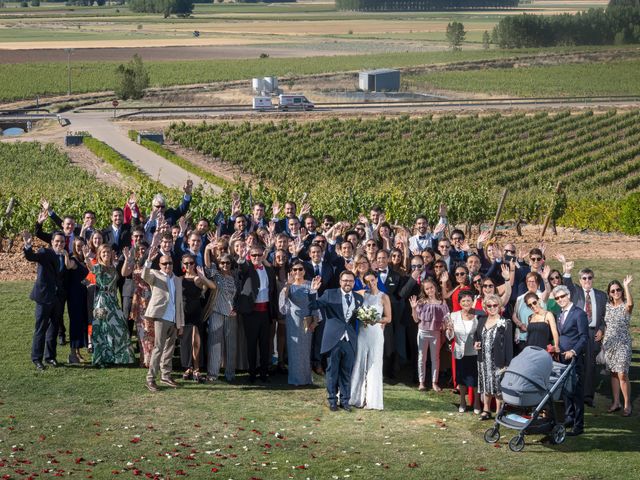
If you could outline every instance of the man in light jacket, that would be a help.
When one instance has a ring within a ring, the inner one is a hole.
[[[150,269],[151,265],[159,253],[158,248],[153,246],[145,263],[142,273],[142,278],[151,286],[151,296],[144,316],[154,320],[155,334],[155,341],[149,364],[149,368],[146,380],[146,386],[152,392],[158,392],[158,387],[155,380],[160,369],[160,383],[173,388],[179,386],[171,379],[172,359],[177,336],[182,334],[184,323],[184,313],[182,291],[182,278],[174,275],[172,255],[161,255],[159,262],[160,271]]]

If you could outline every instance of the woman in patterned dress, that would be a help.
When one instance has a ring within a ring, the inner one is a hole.
[[[500,297],[494,294],[486,295],[483,304],[488,316],[479,318],[474,340],[474,347],[478,352],[478,392],[484,395],[484,407],[480,420],[487,420],[491,418],[490,406],[492,399],[496,398],[497,411],[500,411],[502,401],[498,378],[498,371],[508,366],[513,356],[513,334],[511,321],[502,317],[500,313],[501,305]]]
[[[148,368],[155,340],[154,320],[145,318],[145,313],[151,294],[150,286],[143,280],[141,275],[149,244],[143,240],[134,251],[134,262],[130,264],[125,263],[126,271],[123,266],[123,276],[131,275],[134,283],[134,293],[132,299],[130,318],[135,324],[139,344],[140,360],[140,367]]]
[[[110,245],[102,244],[97,251],[97,264],[93,267],[88,260],[87,265],[95,275],[96,281],[96,289],[94,302],[92,335],[93,351],[92,364],[102,367],[117,364],[129,364],[134,362],[135,358],[130,343],[128,328],[126,320],[117,300],[117,284],[119,275],[115,265],[114,252]],[[126,247],[123,251],[126,263],[131,261],[131,254]]]
[[[632,349],[632,339],[630,333],[630,325],[633,303],[629,287],[632,280],[632,276],[626,276],[622,285],[616,280],[609,283],[608,290],[609,301],[606,305],[606,311],[604,320],[605,330],[602,345],[604,352],[606,368],[611,372],[611,379],[613,402],[608,411],[612,413],[621,409],[620,400],[620,391],[622,391],[624,402],[623,416],[628,417],[632,413],[630,384],[628,374],[631,361]]]

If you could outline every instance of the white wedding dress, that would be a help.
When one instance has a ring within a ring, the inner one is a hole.
[[[381,325],[370,325],[366,327],[360,322],[358,332],[357,349],[351,381],[351,387],[350,404],[356,407],[370,409],[383,410],[383,362],[384,340],[383,329]],[[374,295],[365,292],[364,299],[364,306],[373,306],[379,314],[379,319],[383,316],[382,293]]]

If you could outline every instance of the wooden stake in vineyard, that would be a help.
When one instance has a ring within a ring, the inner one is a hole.
[[[552,216],[558,196],[561,191],[561,183],[562,182],[558,181],[554,194],[551,201],[547,215],[546,215],[542,230],[540,237],[540,240],[544,239],[545,234]]]
[[[508,191],[508,189],[504,188],[496,213],[492,227],[490,231],[490,233],[489,238],[493,238],[497,225],[500,216],[505,202]]]
[[[2,246],[3,248],[3,243],[5,236],[6,225],[11,217],[13,210],[15,206],[15,198],[11,197],[4,215],[0,220],[0,251],[3,251]],[[7,251],[10,251],[12,247],[13,239],[9,237],[9,243]]]

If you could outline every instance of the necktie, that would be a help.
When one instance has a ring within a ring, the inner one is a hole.
[[[563,309],[558,319],[558,321],[560,329],[562,329],[564,321],[566,315],[566,311],[564,310]]]
[[[62,255],[58,255],[59,259],[59,271],[62,272],[63,272],[64,268],[64,259]]]
[[[70,238],[69,236],[65,236],[65,250],[69,251]]]
[[[119,230],[114,230],[114,242],[117,246],[119,243]]]
[[[350,294],[347,293],[345,296],[345,298],[347,305],[348,309],[351,305],[352,299]]]
[[[590,294],[590,290],[586,290],[585,301],[585,311],[587,315],[589,322],[591,322],[592,318],[592,306]]]
[[[319,265],[315,265],[314,270],[314,275],[316,276],[320,276],[320,269]]]

